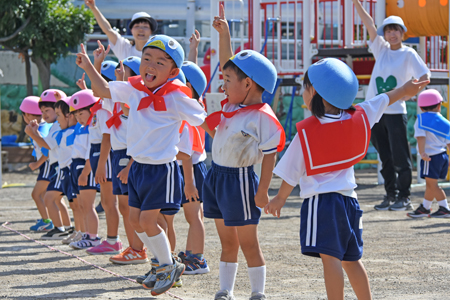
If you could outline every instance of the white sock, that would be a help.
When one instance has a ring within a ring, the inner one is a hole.
[[[422,205],[423,203],[424,208],[428,210],[430,210],[430,209],[432,205],[432,201],[431,201],[424,199]]]
[[[144,244],[153,256],[155,252],[154,249],[153,244],[152,244],[148,241],[148,237],[145,231],[140,233],[136,231],[135,232],[140,239]]]
[[[59,227],[55,227],[58,229],[59,229],[59,230],[64,232],[65,231],[65,227],[63,226]]]
[[[251,287],[252,289],[252,293],[258,292],[264,294],[265,285],[266,277],[266,266],[264,265],[265,266],[255,267],[248,267],[248,272],[250,280]]]
[[[148,237],[149,242],[154,245],[153,246],[154,254],[155,256],[159,262],[160,266],[167,264],[173,264],[172,256],[171,253],[170,244],[166,235],[165,232],[162,232],[156,236]]]
[[[447,199],[443,199],[445,200],[438,201],[439,206],[445,207],[446,209],[450,209],[449,208],[448,204]]]
[[[71,226],[64,226],[65,230],[70,230]]]
[[[220,261],[219,270],[220,290],[227,290],[232,294],[233,292],[236,276],[238,268],[238,263],[233,263]]]
[[[107,242],[111,245],[113,245],[119,241],[119,236],[118,236],[111,238],[112,237],[107,237]]]

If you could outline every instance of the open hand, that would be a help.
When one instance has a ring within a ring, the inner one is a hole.
[[[197,190],[196,186],[192,183],[190,184],[185,184],[184,191],[186,198],[189,202],[194,202],[198,200],[199,198],[198,190]]]
[[[430,80],[418,81],[416,78],[405,83],[402,87],[407,95],[403,97],[405,98],[414,96],[428,84],[430,83]]]
[[[281,209],[284,205],[286,201],[286,199],[283,199],[277,195],[264,207],[264,212],[267,214],[271,214],[274,216],[279,218],[281,214]]]
[[[100,184],[103,183],[107,182],[106,173],[106,166],[102,167],[98,166],[95,175],[95,182]]]

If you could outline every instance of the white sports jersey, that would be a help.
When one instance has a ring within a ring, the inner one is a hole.
[[[128,122],[128,117],[123,114],[120,116],[121,124],[118,129],[114,125],[109,128],[110,130],[111,148],[114,150],[121,150],[126,149],[127,145],[126,146],[126,141]],[[104,99],[104,103],[103,107],[107,106],[109,111],[113,112],[114,105],[116,107],[118,112],[121,112],[122,110],[119,102],[115,103],[110,99]]]
[[[139,163],[148,164],[164,164],[175,160],[178,149],[177,145],[180,139],[179,129],[183,120],[194,126],[201,125],[206,117],[206,113],[199,103],[195,100],[188,97],[183,92],[175,91],[164,96],[167,111],[155,111],[152,103],[149,107],[138,111],[137,109],[142,98],[148,96],[146,93],[138,91],[127,82],[109,82],[109,86],[112,98],[114,102],[124,102],[130,107],[128,123],[127,146],[127,154]],[[154,92],[157,94],[158,87]]]
[[[99,109],[93,117],[91,122],[89,126],[89,140],[91,144],[99,144],[102,142],[103,134],[110,134],[110,129],[107,127],[106,122],[113,115],[108,110],[104,109]]]
[[[60,125],[57,121],[55,121],[50,129],[48,134],[47,136],[43,138],[50,148],[49,151],[49,160],[50,164],[52,164],[58,162],[58,151],[57,153],[56,149],[58,146],[56,140],[54,136],[55,133],[61,130]]]
[[[112,44],[112,42],[108,40],[109,43],[111,47],[111,49],[119,60],[120,61],[124,60],[125,59],[130,56],[134,56],[141,57],[142,55],[142,51],[138,51],[134,45],[131,45],[130,41],[122,37],[119,33],[115,33],[117,38],[116,44]]]
[[[62,130],[62,136],[60,144],[56,148],[57,153],[58,151],[58,165],[60,170],[65,167],[71,166],[70,165],[72,161],[72,154],[73,144],[68,146],[67,143],[67,137],[72,134],[73,134],[74,130],[74,125],[73,127]],[[59,133],[59,132],[55,132],[54,134],[55,140]]]
[[[367,91],[366,100],[371,99],[381,93],[387,92],[385,89],[399,88],[413,77],[417,79],[426,74],[432,75],[428,68],[415,50],[410,47],[404,46],[397,50],[390,50],[390,44],[381,36],[377,36],[373,42],[369,42],[370,48],[376,60]],[[385,114],[407,114],[405,101],[398,101],[387,108]]]
[[[270,116],[257,110],[246,110],[236,113],[232,118],[226,118],[222,115],[222,120],[218,126],[212,145],[212,158],[215,163],[221,166],[237,168],[240,167],[245,167],[261,163],[264,155],[277,152],[277,147],[280,142],[282,131],[275,123]],[[223,106],[223,112],[231,112],[236,110],[243,106],[228,103]]]
[[[443,137],[435,135],[435,134],[429,131],[421,129],[418,126],[418,120],[416,119],[414,126],[415,134],[414,132],[414,137],[424,137],[426,138],[425,143],[425,153],[429,155],[429,156],[439,154],[446,151],[447,150],[447,146],[450,142],[450,140],[447,139]],[[419,152],[418,145],[416,147],[417,149],[418,154]],[[434,113],[438,114],[438,112]]]
[[[88,157],[89,156],[89,152],[88,151],[90,148],[89,138],[89,134],[85,134],[76,134],[72,150],[72,159],[78,158],[85,159],[86,159],[86,153]],[[84,127],[85,126],[80,127],[83,129]]]
[[[314,195],[332,192],[336,192],[351,197],[356,198],[357,196],[354,190],[356,186],[353,167],[347,168],[342,170],[323,173],[315,175],[307,176],[303,153],[300,141],[297,133],[285,153],[275,168],[273,172],[280,177],[287,183],[292,186],[300,185],[300,197],[304,198],[308,198]],[[371,127],[380,119],[389,103],[389,98],[386,94],[382,94],[372,99],[358,104],[365,111]],[[342,110],[340,116],[332,115],[326,115],[318,120],[323,124],[336,122],[349,119],[350,115]]]

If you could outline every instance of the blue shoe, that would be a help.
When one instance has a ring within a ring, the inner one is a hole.
[[[193,256],[188,256],[184,262],[186,266],[184,274],[187,275],[204,274],[210,272],[206,259],[199,260],[197,257]]]
[[[49,231],[55,228],[51,220],[49,223],[46,223],[42,220],[44,219],[38,219],[35,225],[31,226],[30,229],[31,230],[40,232],[43,231]]]
[[[104,207],[103,209],[102,205],[100,201],[98,205],[97,205],[95,209],[97,213],[97,214],[105,212],[104,211]]]

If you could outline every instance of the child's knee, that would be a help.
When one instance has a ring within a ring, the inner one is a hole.
[[[119,205],[118,205],[120,213],[123,215],[121,216],[128,217],[129,213],[129,207],[128,203],[124,203],[123,201],[119,201]]]

